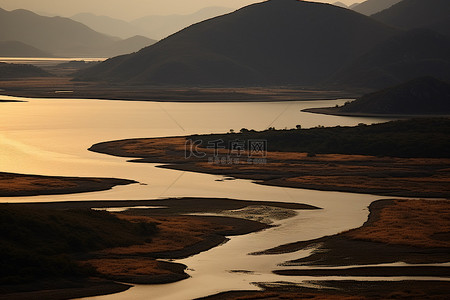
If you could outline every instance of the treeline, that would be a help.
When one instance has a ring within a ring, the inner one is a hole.
[[[16,284],[51,278],[74,278],[95,275],[95,271],[89,267],[81,266],[77,263],[74,255],[107,248],[137,244],[141,244],[149,240],[157,231],[156,225],[151,223],[134,223],[123,220],[107,212],[86,210],[55,211],[51,210],[31,209],[22,207],[18,208],[11,205],[0,205],[0,260],[2,267],[0,271],[0,284]]]
[[[300,129],[299,125],[297,129],[283,130],[277,130],[273,128],[259,132],[242,128],[239,133],[231,132],[227,134],[217,135],[193,136],[189,138],[203,140],[203,147],[215,140],[223,140],[224,147],[229,147],[232,141],[239,140],[246,142],[253,139],[266,140],[268,151],[296,152],[303,152],[312,154],[345,154],[402,157],[407,158],[411,157],[450,158],[450,118],[425,118],[421,119],[402,120],[370,125],[361,124],[354,127],[319,127],[308,129]]]

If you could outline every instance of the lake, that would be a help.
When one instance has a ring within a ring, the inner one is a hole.
[[[178,136],[199,133],[222,133],[243,128],[262,130],[269,127],[282,128],[294,128],[298,123],[304,128],[319,126],[352,126],[362,123],[370,124],[387,121],[379,118],[364,118],[318,115],[301,112],[305,108],[334,106],[343,104],[347,99],[314,101],[246,103],[167,103],[128,101],[113,101],[78,99],[29,99],[0,96],[0,100],[26,100],[22,103],[0,103],[0,171],[41,175],[111,177],[132,179],[146,185],[137,184],[113,188],[108,191],[78,194],[28,197],[0,197],[0,202],[33,202],[89,200],[132,200],[174,197],[213,197],[249,200],[292,202],[310,204],[324,209],[313,211],[300,211],[296,217],[277,222],[278,227],[243,236],[233,237],[225,244],[189,258],[176,261],[188,265],[191,278],[177,283],[162,285],[138,285],[123,293],[99,297],[97,299],[150,299],[185,299],[204,296],[224,291],[242,289],[257,289],[253,282],[291,281],[302,282],[309,278],[303,277],[288,278],[272,274],[272,270],[281,268],[278,264],[307,255],[306,251],[280,255],[251,256],[247,253],[259,251],[286,243],[317,238],[361,226],[367,218],[369,204],[373,201],[384,198],[379,196],[275,187],[258,185],[248,180],[217,181],[221,176],[193,173],[157,168],[157,164],[131,164],[124,158],[114,157],[86,151],[91,145],[104,141],[128,138]],[[243,269],[247,272],[230,272]]]

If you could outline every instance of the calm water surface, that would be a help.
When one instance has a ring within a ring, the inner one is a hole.
[[[26,103],[0,103],[0,171],[46,175],[112,177],[133,179],[147,185],[132,185],[114,188],[108,191],[72,195],[0,198],[0,202],[27,202],[93,200],[131,200],[173,197],[223,197],[248,200],[293,202],[311,204],[324,209],[315,211],[300,211],[296,217],[277,222],[278,227],[243,236],[233,237],[223,245],[189,258],[176,261],[188,265],[191,278],[177,283],[151,286],[140,285],[120,294],[98,297],[98,299],[190,299],[228,290],[257,289],[253,282],[295,281],[301,282],[309,278],[299,277],[283,277],[272,274],[272,270],[281,268],[278,264],[307,255],[307,251],[281,255],[252,256],[247,253],[259,251],[286,243],[329,235],[360,226],[367,218],[367,207],[372,201],[383,198],[379,196],[262,186],[247,180],[216,181],[220,176],[193,173],[157,168],[155,164],[130,164],[124,159],[86,151],[92,144],[104,141],[128,138],[174,136],[202,133],[221,133],[244,128],[262,130],[272,126],[278,128],[292,128],[299,124],[306,128],[318,126],[352,126],[361,123],[371,124],[387,120],[375,118],[356,118],[310,114],[301,112],[304,108],[332,106],[343,103],[347,100],[337,100],[261,103],[159,103],[155,102],[45,99],[28,99],[0,96],[0,100],[26,100]],[[252,273],[239,273],[230,271],[244,270]]]

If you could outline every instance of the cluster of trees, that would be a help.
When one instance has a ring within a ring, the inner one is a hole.
[[[238,139],[242,140],[261,139],[267,141],[268,151],[300,152],[322,154],[352,154],[399,157],[450,157],[450,118],[425,118],[419,119],[403,120],[371,125],[360,124],[354,127],[332,127],[326,128],[322,126],[309,129],[302,129],[278,130],[270,129],[258,132],[253,130],[243,129],[238,133],[230,133],[223,135],[214,135],[200,136],[204,141],[204,145],[213,140],[222,139],[225,145],[229,145],[229,141]]]

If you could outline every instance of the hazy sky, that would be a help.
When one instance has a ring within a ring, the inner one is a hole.
[[[7,10],[11,10],[19,8],[29,9],[38,13],[46,13],[65,16],[70,16],[82,12],[89,12],[100,15],[104,15],[129,20],[148,15],[187,14],[192,13],[202,8],[210,6],[218,6],[234,8],[239,8],[243,6],[262,1],[248,0],[228,0],[224,1],[214,0],[0,0],[0,7]],[[359,2],[363,0],[316,0],[316,2],[325,2],[332,3],[338,1],[348,4]]]

